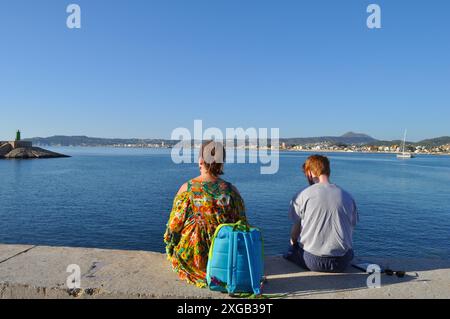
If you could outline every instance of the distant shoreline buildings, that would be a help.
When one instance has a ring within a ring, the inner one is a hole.
[[[330,143],[314,143],[316,144],[300,145],[291,145],[284,148],[280,148],[281,150],[292,151],[328,152],[349,152],[372,153],[389,153],[396,154],[401,152],[401,146],[396,144],[392,145],[338,145]],[[450,155],[450,144],[446,144],[439,146],[411,145],[406,146],[407,151],[416,154],[441,154]]]

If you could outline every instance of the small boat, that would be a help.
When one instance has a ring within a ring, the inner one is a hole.
[[[397,158],[400,159],[410,159],[415,157],[412,153],[408,152],[405,151],[406,147],[406,142],[407,130],[405,130],[404,138],[402,146],[402,152],[398,154],[397,153]]]
[[[397,158],[400,159],[410,159],[414,157],[411,153],[405,152],[406,153],[397,154]]]

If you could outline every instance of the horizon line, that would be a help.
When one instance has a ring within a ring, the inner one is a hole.
[[[102,139],[112,139],[125,140],[129,139],[140,140],[157,140],[174,141],[178,141],[170,138],[160,137],[147,137],[143,138],[139,137],[106,137],[83,135],[73,135],[57,134],[46,136],[46,137],[41,136],[37,136],[26,138],[22,138],[23,140],[38,139],[45,139],[55,137],[82,137]],[[280,140],[285,139],[306,139],[310,138],[337,137],[344,137],[345,134],[351,133],[364,135],[377,141],[398,141],[402,140],[401,138],[393,139],[379,139],[374,137],[369,134],[365,133],[348,132],[341,135],[329,135],[307,136],[283,137],[279,137]],[[414,141],[412,140],[408,141],[416,143],[426,140],[435,139],[446,137],[450,137],[450,135],[443,135],[441,136],[429,137]],[[8,139],[5,140],[1,139],[0,140],[4,141],[8,141]],[[196,140],[195,138],[190,140]]]

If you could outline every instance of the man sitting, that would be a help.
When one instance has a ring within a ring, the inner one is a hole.
[[[294,222],[291,232],[291,243],[288,253],[283,257],[307,270],[322,272],[343,272],[350,263],[353,258],[352,237],[354,228],[358,220],[357,208],[354,200],[351,195],[336,185],[330,183],[330,162],[326,156],[315,155],[308,158],[303,167],[304,173],[309,182],[310,186],[295,195],[290,204],[289,215]]]

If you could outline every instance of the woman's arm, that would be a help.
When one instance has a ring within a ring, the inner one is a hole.
[[[181,194],[176,196],[174,200],[172,210],[167,224],[166,231],[164,235],[164,241],[166,245],[166,251],[169,257],[171,256],[174,248],[178,243],[180,239],[182,230],[183,230],[187,215],[189,214],[190,206],[190,197],[188,192],[181,192]]]
[[[179,190],[177,194],[177,196],[178,196],[187,191],[188,189],[188,184],[186,183],[182,185]]]
[[[238,190],[234,185],[231,185],[231,187],[234,193],[235,192],[237,195],[241,196],[239,191]]]

